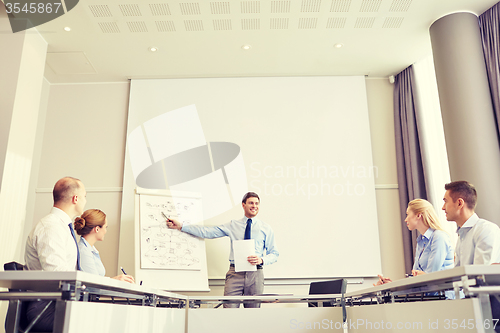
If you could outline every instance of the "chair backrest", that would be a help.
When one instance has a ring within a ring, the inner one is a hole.
[[[24,265],[23,265],[19,263],[14,261],[7,263],[4,264],[4,269],[5,271],[10,270],[24,270]]]
[[[28,321],[26,314],[28,303],[27,301],[23,301],[16,303],[19,301],[9,301],[9,305],[6,316],[5,323],[5,330],[7,331],[9,325],[13,325],[12,321],[16,321],[17,325],[16,326],[24,330]],[[4,270],[7,271],[20,270],[24,270],[25,266],[15,261],[4,263]],[[9,291],[24,291],[19,289],[9,289]]]
[[[342,296],[346,293],[347,281],[344,279],[333,280],[316,282],[311,282],[309,291],[309,295],[328,294],[341,294]],[[323,307],[333,306],[332,302],[323,302]],[[317,302],[310,302],[308,306],[313,307],[319,306]]]

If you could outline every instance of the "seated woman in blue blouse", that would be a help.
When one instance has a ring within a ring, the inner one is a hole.
[[[431,203],[423,199],[415,199],[410,202],[406,212],[407,216],[405,220],[407,226],[410,231],[417,229],[420,233],[417,239],[417,244],[412,274],[414,276],[452,268],[454,267],[454,254],[448,233],[443,228]],[[387,283],[393,280],[379,275],[379,280],[375,285]]]
[[[76,218],[74,224],[74,229],[81,237],[78,243],[82,271],[103,276],[105,275],[105,269],[100,258],[98,250],[95,248],[94,244],[98,241],[103,241],[107,230],[107,221],[106,214],[100,210],[96,209],[88,209],[81,216]],[[130,283],[134,283],[134,277],[123,274],[112,278]]]

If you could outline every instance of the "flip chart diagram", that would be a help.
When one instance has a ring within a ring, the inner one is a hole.
[[[198,238],[174,229],[168,229],[164,215],[186,224],[198,224],[202,222],[202,210],[200,198],[167,196],[159,195],[143,195],[140,195],[140,227],[141,269],[196,270],[202,270],[202,258],[205,254],[204,242]]]

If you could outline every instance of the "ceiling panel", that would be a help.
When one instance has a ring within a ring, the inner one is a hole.
[[[444,15],[458,11],[481,13],[495,4],[496,0],[351,0],[241,1],[138,1],[126,3],[120,0],[80,0],[77,6],[66,14],[37,28],[49,45],[49,53],[80,52],[85,54],[95,69],[95,75],[81,75],[76,67],[74,72],[56,73],[48,65],[45,74],[50,83],[124,81],[130,78],[277,76],[355,75],[386,76],[393,75],[431,53],[428,30],[433,21]],[[149,52],[150,47],[155,47],[157,52]],[[65,32],[63,27],[70,27],[71,31]],[[342,44],[341,49],[333,46],[337,44]]]

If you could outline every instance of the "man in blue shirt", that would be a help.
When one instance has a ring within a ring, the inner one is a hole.
[[[228,236],[231,240],[231,246],[229,258],[230,264],[230,268],[226,275],[224,294],[226,296],[258,295],[263,293],[264,285],[264,281],[263,266],[271,264],[277,261],[279,254],[275,241],[274,233],[271,227],[256,217],[259,211],[260,199],[256,193],[252,192],[247,192],[242,199],[242,207],[244,211],[244,217],[238,220],[232,220],[228,223],[217,226],[208,226],[184,225],[180,222],[174,219],[169,218],[166,225],[170,228],[180,230],[195,236],[208,239]],[[255,255],[251,255],[247,259],[250,264],[258,266],[256,271],[240,272],[235,272],[233,246],[233,241],[243,240],[245,239],[254,239],[255,243]],[[245,303],[244,307],[260,307],[260,303]],[[239,307],[239,304],[224,304],[224,307]]]

